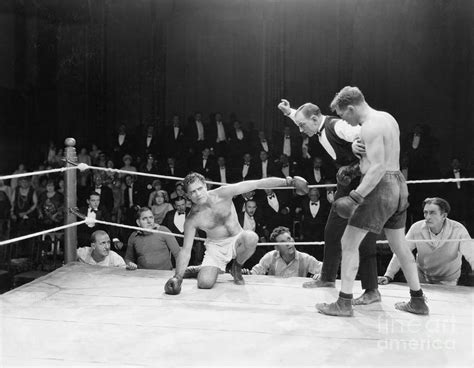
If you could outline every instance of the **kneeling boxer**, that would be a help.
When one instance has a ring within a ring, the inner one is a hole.
[[[255,252],[258,240],[257,234],[251,231],[243,230],[239,223],[236,211],[232,201],[233,197],[243,193],[258,189],[272,188],[282,186],[291,186],[295,188],[298,195],[308,194],[308,186],[306,180],[300,177],[274,178],[268,178],[246,181],[221,187],[208,191],[206,185],[204,177],[197,173],[189,173],[183,181],[185,191],[192,202],[192,206],[184,224],[184,237],[183,246],[176,263],[176,274],[165,284],[165,293],[174,295],[180,293],[182,281],[189,262],[193,242],[197,228],[206,231],[207,239],[205,243],[206,249],[203,261],[197,276],[198,288],[209,289],[213,287],[217,279],[218,274],[224,272],[227,264],[234,258],[231,270],[235,283],[240,285],[244,283],[241,269],[246,260]]]

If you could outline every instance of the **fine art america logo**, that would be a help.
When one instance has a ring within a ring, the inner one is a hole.
[[[425,351],[436,350],[455,350],[455,340],[453,337],[455,333],[455,317],[452,316],[448,319],[439,320],[439,319],[424,318],[412,320],[390,320],[383,318],[378,318],[378,332],[387,336],[379,340],[377,344],[378,348],[386,350],[398,350],[402,351],[411,350]]]

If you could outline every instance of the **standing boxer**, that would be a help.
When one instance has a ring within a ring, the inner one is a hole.
[[[396,303],[395,308],[407,312],[426,315],[429,311],[419,281],[415,260],[405,240],[405,229],[408,192],[407,185],[399,167],[400,144],[399,139],[399,128],[395,118],[386,112],[375,110],[368,105],[361,91],[356,87],[345,86],[336,96],[331,104],[331,108],[342,118],[354,126],[361,125],[361,139],[365,144],[366,154],[362,156],[360,166],[363,176],[359,185],[346,196],[336,200],[333,206],[340,216],[349,220],[341,240],[342,247],[341,290],[337,301],[330,304],[325,303],[317,304],[316,308],[323,314],[338,316],[353,316],[352,297],[352,290],[359,264],[358,247],[368,232],[379,234],[383,229],[392,250],[398,258],[410,289],[411,300],[407,302]]]
[[[360,133],[360,126],[352,126],[340,118],[329,116],[324,116],[317,105],[309,103],[304,104],[296,110],[291,109],[289,101],[283,99],[278,108],[287,116],[293,120],[300,130],[310,136],[317,135],[321,144],[334,161],[335,166],[339,169],[337,177],[337,188],[335,199],[348,195],[352,189],[356,188],[360,180],[360,172],[358,168],[358,159],[354,153],[355,152],[359,155],[364,153],[364,147],[358,140]],[[303,287],[307,288],[324,287],[335,287],[335,282],[341,259],[341,238],[347,223],[347,219],[341,218],[332,206],[326,223],[324,235],[325,244],[322,270],[319,279],[303,283]],[[360,249],[361,267],[361,281],[364,292],[360,297],[354,300],[354,304],[367,305],[381,300],[377,281],[376,234],[368,234],[363,241]]]

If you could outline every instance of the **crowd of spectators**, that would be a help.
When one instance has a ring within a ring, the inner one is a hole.
[[[94,143],[89,147],[79,146],[77,152],[78,162],[94,166],[126,170],[131,173],[104,172],[90,169],[77,173],[77,193],[79,213],[102,220],[137,226],[137,210],[147,206],[153,215],[154,223],[174,233],[182,234],[185,215],[192,204],[186,198],[181,181],[134,175],[134,171],[182,178],[191,171],[198,172],[210,180],[221,183],[230,183],[273,176],[282,177],[300,175],[311,184],[326,184],[335,182],[336,169],[315,136],[308,137],[291,126],[286,126],[269,137],[264,131],[254,130],[252,124],[243,124],[235,118],[229,123],[224,122],[222,113],[213,114],[206,122],[198,111],[183,124],[179,115],[174,115],[164,129],[158,131],[152,124],[133,134],[122,123],[103,148]],[[263,190],[238,196],[234,200],[242,228],[256,231],[261,241],[269,241],[273,230],[280,226],[286,227],[297,241],[322,241],[327,217],[334,197],[334,188],[317,189],[313,187],[307,196],[297,196],[290,190]],[[59,174],[14,179],[6,183],[0,180],[0,238],[12,237],[60,225],[64,219],[64,181]],[[436,159],[437,141],[420,125],[416,125],[412,133],[402,136],[401,170],[407,179],[418,179],[448,177],[471,177],[460,158],[452,158],[450,169],[443,174]],[[472,184],[468,182],[443,184],[410,186],[410,206],[407,227],[423,218],[421,204],[426,197],[443,195],[451,205],[450,218],[464,224],[471,232]],[[91,245],[91,235],[98,230],[105,230],[111,236],[111,248],[134,264],[139,257],[131,247],[129,236],[138,237],[129,230],[89,224],[78,227],[78,247]],[[43,162],[35,167],[19,163],[16,173],[64,166],[63,149],[50,142]],[[317,259],[323,259],[323,246],[305,246],[298,249]],[[203,251],[201,242],[196,242],[191,264],[198,265],[202,259]],[[260,247],[246,265],[251,270],[268,250]],[[182,238],[176,237],[177,244],[182,245]]]

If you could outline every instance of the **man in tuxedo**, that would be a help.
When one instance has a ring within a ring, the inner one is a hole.
[[[256,172],[256,164],[253,162],[252,157],[250,153],[245,153],[243,156],[243,161],[237,169],[237,174],[240,178],[242,181],[255,179],[257,177]]]
[[[233,169],[226,164],[226,160],[224,156],[219,156],[217,159],[217,165],[215,165],[213,169],[210,173],[210,176],[213,181],[224,183],[235,183],[235,174]]]
[[[160,168],[160,173],[167,176],[180,177],[184,177],[188,170],[180,164],[180,162],[176,160],[175,156],[170,156],[166,158],[166,163]],[[175,188],[175,180],[164,180],[164,186],[169,193],[173,192]]]
[[[289,126],[285,126],[283,130],[283,134],[276,134],[274,139],[275,145],[275,150],[277,155],[285,154],[292,160],[297,156],[298,152],[298,148],[297,141],[291,134],[291,130]]]
[[[275,170],[275,176],[280,177],[294,176],[295,174],[296,168],[294,163],[289,161],[288,155],[287,157],[286,154],[281,154]]]
[[[162,136],[162,140],[163,152],[165,157],[183,157],[183,155],[187,155],[187,141],[186,137],[185,132],[182,126],[179,115],[175,114],[172,118],[172,121],[171,125],[166,127],[164,131]]]
[[[274,163],[269,160],[268,153],[264,150],[260,151],[259,160],[258,164],[256,164],[255,169],[255,174],[257,179],[265,178],[273,176],[278,176],[276,170]]]
[[[92,219],[106,221],[110,221],[110,213],[105,208],[100,206],[101,201],[100,196],[97,192],[91,191],[86,201],[88,206],[79,208],[79,212],[87,217]],[[108,232],[108,227],[104,225],[91,222],[92,223],[83,224],[78,226],[77,229],[78,247],[90,245],[90,239],[93,232],[97,230],[103,230]]]
[[[312,160],[312,164],[310,168],[306,171],[307,172],[303,175],[310,185],[314,185],[323,184],[327,178],[331,175],[327,173],[325,166],[324,168],[323,159],[319,156],[315,156]]]
[[[278,107],[284,115],[290,118],[298,127],[300,131],[310,136],[317,136],[320,143],[331,158],[338,169],[337,180],[337,190],[335,194],[335,199],[346,196],[357,187],[360,181],[360,174],[355,169],[358,165],[358,159],[355,154],[359,155],[365,153],[365,147],[360,148],[359,139],[361,126],[352,126],[345,121],[337,117],[323,115],[319,107],[311,103],[304,104],[297,110],[291,108],[289,101],[283,99]],[[302,287],[334,287],[341,260],[341,239],[347,224],[347,219],[340,217],[332,205],[326,224],[324,238],[325,243],[323,265],[320,278],[311,282],[304,283]],[[361,305],[370,304],[382,300],[378,289],[376,249],[376,234],[368,233],[364,239],[359,249],[360,257],[360,271],[362,287],[365,291],[360,297],[354,300],[354,304]]]
[[[232,129],[229,129],[229,136],[228,134],[229,141],[228,145],[229,149],[229,153],[228,156],[232,162],[237,162],[244,154],[248,149],[250,142],[249,135],[247,131],[242,128],[240,121],[234,120]]]
[[[134,153],[134,149],[133,144],[134,146],[133,138],[127,132],[126,125],[122,123],[119,127],[117,135],[113,136],[113,140],[110,145],[111,150],[113,154],[113,158],[115,166],[119,168],[122,163],[122,158],[125,154]]]
[[[136,221],[135,221],[137,209],[147,204],[146,202],[148,198],[144,201],[144,191],[137,182],[136,184],[133,175],[127,174],[124,179],[125,187],[123,191],[123,209],[125,224],[135,226]]]
[[[274,151],[273,153],[274,148],[271,140],[266,137],[265,133],[263,130],[259,131],[258,130],[258,134],[254,139],[253,145],[254,149],[256,155],[260,154],[262,150],[266,152],[269,157],[273,157]]]
[[[301,197],[294,212],[301,216],[301,231],[302,241],[324,241],[324,230],[329,212],[330,206],[325,200],[321,199],[319,190],[316,188],[311,188],[307,196]],[[304,250],[319,259],[322,259],[324,254],[323,246],[310,246]]]
[[[186,133],[185,134],[188,140],[188,148],[192,149],[195,152],[201,152],[208,144],[207,136],[208,134],[207,128],[204,124],[202,120],[202,115],[200,112],[196,112],[190,120],[186,129]]]
[[[216,156],[222,156],[227,154],[227,144],[229,135],[227,126],[224,124],[221,113],[217,112],[211,119],[211,123],[209,127],[208,134],[208,138],[209,146],[213,148]]]
[[[143,158],[150,154],[155,155],[159,154],[158,150],[159,148],[158,137],[155,133],[154,126],[148,124],[146,132],[137,143],[138,148],[137,148],[139,156]]]
[[[114,205],[114,201],[113,194],[112,190],[107,186],[103,184],[104,179],[102,173],[96,171],[93,176],[93,184],[91,190],[92,191],[99,194],[100,198],[100,204],[101,208],[105,209],[108,213],[112,213]]]
[[[291,207],[291,191],[287,190],[275,191],[271,189],[265,189],[265,197],[261,201],[263,225],[266,229],[265,236],[268,237],[275,227],[279,226],[292,227]]]
[[[191,167],[193,171],[197,172],[201,174],[206,177],[209,177],[210,173],[215,169],[215,162],[213,158],[210,154],[211,152],[209,148],[205,147],[202,151],[200,156],[194,159]]]

